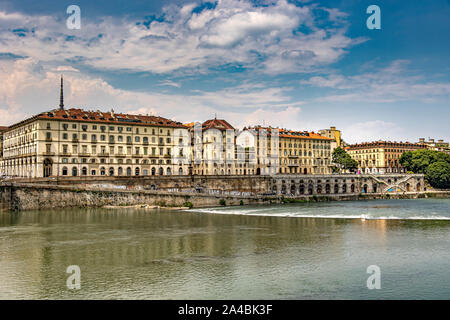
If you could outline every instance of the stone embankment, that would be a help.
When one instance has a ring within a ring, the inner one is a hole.
[[[392,199],[427,198],[432,197],[450,197],[450,191],[439,191],[433,190],[408,192],[398,188],[396,192],[376,192],[366,193],[363,187],[357,185],[353,193],[351,185],[346,193],[317,193],[317,185],[312,190],[312,194],[298,193],[302,186],[300,181],[299,187],[294,187],[295,180],[289,180],[290,187],[286,189],[282,183],[277,190],[283,192],[283,190],[296,190],[297,194],[276,194],[268,192],[260,193],[236,191],[231,190],[219,192],[208,190],[193,192],[174,190],[121,189],[116,187],[111,188],[99,186],[85,185],[70,185],[64,184],[60,185],[40,183],[0,182],[0,208],[3,212],[8,210],[15,211],[78,207],[100,207],[112,209],[126,208],[183,210],[189,208],[209,207],[235,205],[252,205],[282,203],[290,203],[355,200]],[[333,185],[330,191],[335,190]]]

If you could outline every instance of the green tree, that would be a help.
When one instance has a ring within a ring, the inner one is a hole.
[[[421,149],[419,150],[404,152],[399,160],[400,164],[412,172],[425,174],[425,177],[431,186],[438,188],[450,188],[449,180],[450,178],[450,155],[445,153],[432,150]]]
[[[338,147],[334,149],[332,156],[332,161],[340,171],[343,169],[355,170],[358,166],[358,162],[351,158],[351,157],[345,150],[340,147]]]
[[[446,189],[450,188],[450,163],[443,161],[438,161],[433,163],[427,168],[426,173],[426,179],[433,187]]]

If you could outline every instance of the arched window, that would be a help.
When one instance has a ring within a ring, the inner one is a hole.
[[[124,168],[120,167],[118,169],[118,174],[120,177],[123,173],[123,169]]]
[[[103,167],[101,167],[100,169],[100,173],[103,177],[106,173],[105,168]]]
[[[164,175],[164,171],[162,167],[160,167],[159,170],[159,175]]]
[[[171,170],[168,166],[167,171],[167,175],[171,175]]]
[[[135,174],[137,177],[140,173],[140,169],[141,168],[137,167],[135,169]]]
[[[82,167],[82,175],[85,176],[86,176],[88,171],[87,167]]]
[[[78,167],[73,167],[72,170],[72,176],[77,176],[78,173],[77,168]]]
[[[183,170],[180,166],[179,171],[179,175],[183,175]]]
[[[156,173],[156,169],[153,167],[151,170],[151,175],[155,175]]]
[[[132,173],[131,167],[127,167],[126,172],[127,172],[127,176],[131,176],[131,171]]]
[[[111,167],[109,169],[109,176],[113,176],[114,174],[114,169],[115,168]]]
[[[96,175],[96,170],[91,170],[91,175],[94,176]]]
[[[66,176],[67,174],[68,176],[68,171],[67,167],[63,167],[62,170],[62,175]]]
[[[351,193],[355,192],[355,187],[353,183],[351,186]]]

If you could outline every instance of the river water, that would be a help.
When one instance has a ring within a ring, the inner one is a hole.
[[[335,202],[262,206],[243,206],[181,211],[118,209],[71,209],[0,214],[0,299],[450,299],[450,199],[415,199]],[[69,290],[65,284],[69,275],[66,270],[69,265],[78,265],[81,272],[81,290]],[[367,268],[370,264],[380,267],[381,288],[369,290],[367,286]]]

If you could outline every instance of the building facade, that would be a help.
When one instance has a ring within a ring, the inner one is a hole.
[[[448,153],[446,154],[450,154],[450,149],[449,142],[444,142],[443,138],[436,141],[434,140],[436,139],[430,139],[427,141],[426,142],[424,138],[420,138],[418,143],[426,145],[429,150],[433,150]]]
[[[189,174],[189,130],[180,123],[161,117],[123,114],[111,112],[87,111],[80,109],[66,109],[61,108],[39,114],[9,127],[3,135],[3,151],[2,172],[9,176],[25,177],[78,176],[91,176],[108,175],[112,176]]]
[[[413,151],[419,149],[425,149],[426,145],[418,143],[381,141],[377,141],[373,142],[368,142],[347,146],[346,150],[352,158],[358,162],[358,170],[362,173],[378,173],[382,174],[387,173],[402,173],[406,172],[405,168],[400,165],[399,160],[402,154],[407,151]]]

